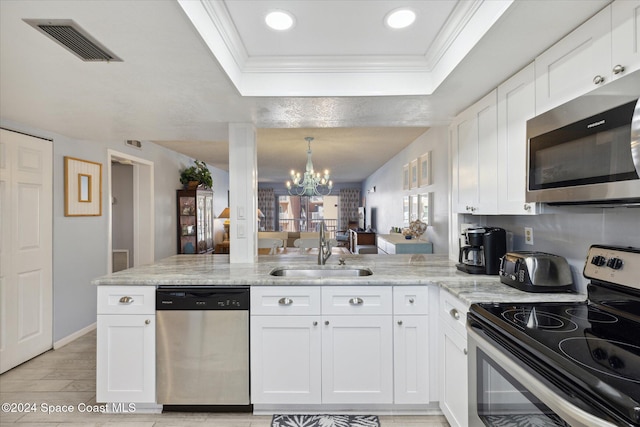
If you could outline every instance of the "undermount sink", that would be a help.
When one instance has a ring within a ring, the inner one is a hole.
[[[330,268],[319,266],[317,267],[294,268],[288,267],[278,267],[273,269],[270,273],[270,275],[275,276],[298,277],[315,277],[319,278],[326,277],[346,277],[369,276],[374,273],[369,269],[363,268]]]

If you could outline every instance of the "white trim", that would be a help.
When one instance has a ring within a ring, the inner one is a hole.
[[[91,324],[53,343],[53,350],[57,350],[73,341],[90,332],[96,329],[97,321]]]

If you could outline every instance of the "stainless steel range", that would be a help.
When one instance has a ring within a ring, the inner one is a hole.
[[[472,304],[468,317],[469,349],[469,425],[474,426],[530,426],[640,426],[640,249],[594,245],[589,250],[583,274],[591,281],[588,287],[588,301],[583,303]]]

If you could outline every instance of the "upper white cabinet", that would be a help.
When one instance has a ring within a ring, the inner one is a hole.
[[[494,90],[462,113],[453,121],[452,128],[453,192],[455,200],[454,207],[458,213],[485,214],[497,214],[497,132],[498,128],[497,119],[497,91]]]
[[[519,215],[534,214],[538,211],[536,203],[525,203],[526,187],[526,162],[527,154],[526,121],[535,116],[535,83],[534,64],[532,63],[498,87],[497,94],[498,135],[497,140],[498,148],[497,152],[498,194],[497,209],[499,214],[514,214]]]
[[[542,113],[624,75],[640,67],[640,55],[638,51],[640,42],[639,26],[640,22],[640,0],[619,0],[608,6],[535,59],[536,89],[536,114]]]
[[[612,67],[613,79],[619,78],[627,74],[640,68],[640,0],[619,0],[611,4],[612,18]]]

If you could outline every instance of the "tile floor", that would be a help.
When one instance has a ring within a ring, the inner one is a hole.
[[[0,412],[0,426],[35,426],[40,427],[67,426],[168,427],[208,426],[219,427],[269,427],[271,423],[271,416],[257,416],[245,414],[187,413],[143,414],[120,414],[82,413],[77,410],[82,404],[95,405],[96,334],[94,330],[57,350],[49,351],[5,373],[0,376],[0,403],[26,403],[35,404],[36,410],[28,413]],[[449,427],[443,416],[404,416],[384,415],[379,417],[383,427]],[[75,409],[73,413],[48,413],[42,410],[56,405],[70,406]]]

